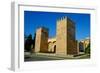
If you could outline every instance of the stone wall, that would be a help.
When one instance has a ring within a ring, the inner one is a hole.
[[[45,28],[41,28],[37,29],[36,34],[35,48],[35,52],[53,52],[57,54],[58,55],[74,55],[78,54],[79,50],[79,47],[77,46],[79,46],[77,41],[76,40],[75,34],[77,33],[75,33],[76,27],[75,29],[75,24],[72,20],[67,17],[64,17],[62,18],[58,20],[57,19],[56,28],[56,37],[54,39],[49,39],[48,34],[48,30]],[[56,38],[56,41],[55,39]]]
[[[57,47],[56,48],[56,54],[63,55],[74,55],[78,54],[78,50],[77,52],[78,48],[77,50],[77,45],[75,37],[75,23],[70,19],[66,17],[65,17],[61,18],[61,19],[57,21],[57,29],[56,33],[57,31],[56,39],[57,37],[56,44]]]
[[[38,30],[37,28],[36,34],[35,47],[35,52],[48,52],[48,29],[44,28],[39,28]]]
[[[61,19],[57,21],[57,25],[56,34],[56,39],[57,37],[56,42],[56,54],[61,55],[66,55],[67,53],[67,18],[61,18]]]

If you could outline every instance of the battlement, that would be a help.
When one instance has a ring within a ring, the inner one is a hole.
[[[67,17],[65,16],[60,18],[56,21],[58,22],[63,20],[67,20]]]
[[[37,30],[42,30],[48,32],[50,30],[48,28],[44,27],[38,27]]]
[[[64,16],[62,17],[56,21],[58,22],[62,22],[60,21],[66,20],[67,22],[67,20],[71,22],[73,23],[71,24],[75,24],[75,22],[71,19],[68,17]]]

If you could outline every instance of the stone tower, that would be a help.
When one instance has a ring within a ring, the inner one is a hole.
[[[38,29],[37,29],[36,33],[35,46],[35,50],[36,54],[38,52],[47,52],[48,50],[48,29],[43,27]]]
[[[56,35],[56,39],[57,37],[56,42],[56,54],[61,55],[73,55],[77,54],[77,43],[75,37],[75,24],[72,20],[67,17],[64,17],[59,20],[57,20],[57,24]]]

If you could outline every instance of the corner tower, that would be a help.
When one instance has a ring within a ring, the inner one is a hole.
[[[73,55],[77,54],[77,45],[75,37],[75,24],[72,20],[67,17],[64,17],[59,20],[57,22],[56,36],[57,40],[56,41],[56,54],[61,55]]]
[[[47,52],[48,50],[48,29],[43,27],[38,29],[37,29],[36,33],[35,46],[35,52]]]

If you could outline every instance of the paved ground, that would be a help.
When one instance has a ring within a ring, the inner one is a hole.
[[[56,58],[48,56],[40,55],[32,54],[34,55],[28,56],[25,58],[25,61],[38,61],[51,60],[60,60],[62,58]]]
[[[29,53],[25,53],[25,55],[24,59],[26,62],[29,61],[43,61],[54,60],[58,60],[71,59],[89,59],[91,57],[88,55],[79,55],[74,57],[70,56],[60,56],[53,54],[42,53],[34,54],[36,53],[31,54]]]

